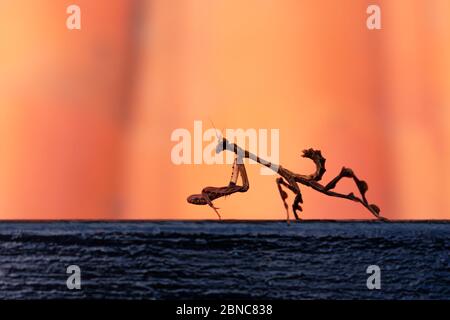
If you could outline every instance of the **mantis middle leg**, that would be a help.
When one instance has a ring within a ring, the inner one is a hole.
[[[283,190],[282,186],[286,187],[287,188],[295,194],[296,196],[293,203],[292,208],[296,220],[300,220],[299,215],[298,217],[297,211],[303,211],[303,210],[300,204],[304,202],[303,201],[302,195],[298,186],[295,187],[285,181],[283,178],[280,177],[276,179],[277,186],[285,208],[287,216],[287,220],[289,221],[289,212],[288,205],[286,201],[288,197],[287,193]]]

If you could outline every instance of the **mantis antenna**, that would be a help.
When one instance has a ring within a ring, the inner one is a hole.
[[[211,119],[209,119],[216,133],[216,136],[218,140],[218,143],[222,137],[220,137],[222,136],[218,134],[218,131],[213,122]]]
[[[234,184],[235,185],[236,184],[239,177],[239,172],[237,164],[242,164],[243,159],[241,158],[243,157],[238,157],[237,154],[233,163],[232,172],[230,183]],[[215,130],[217,139],[219,144],[222,138],[221,134],[220,136],[217,129],[215,125],[211,119],[209,119],[211,123],[211,124]]]

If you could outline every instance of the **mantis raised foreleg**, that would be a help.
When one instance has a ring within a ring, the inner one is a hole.
[[[246,192],[249,188],[249,182],[244,164],[241,157],[236,157],[234,161],[232,174],[231,179],[228,186],[220,187],[207,187],[202,190],[201,194],[195,194],[188,197],[187,200],[189,203],[197,205],[208,205],[213,208],[220,220],[221,217],[218,211],[219,208],[215,207],[212,202],[213,200],[239,192]],[[242,185],[237,185],[237,182],[240,175],[242,179]]]

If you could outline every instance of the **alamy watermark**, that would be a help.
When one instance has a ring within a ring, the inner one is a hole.
[[[185,128],[179,128],[174,130],[171,135],[171,141],[178,143],[171,149],[171,160],[175,165],[190,164],[206,164],[210,165],[217,164],[233,164],[237,154],[230,152],[217,152],[217,146],[221,141],[221,137],[226,138],[230,143],[234,143],[241,148],[240,153],[245,149],[251,153],[258,156],[262,159],[269,161],[273,164],[273,168],[262,167],[260,171],[261,175],[272,175],[276,174],[276,169],[279,162],[279,140],[280,134],[279,129],[260,129],[250,128],[244,129],[240,128],[234,129],[226,129],[224,136],[221,131],[214,128],[203,130],[203,125],[202,121],[194,121],[193,129],[193,133]],[[250,159],[250,163],[255,162]]]
[[[367,278],[366,285],[369,290],[375,290],[373,289],[380,290],[381,288],[381,270],[379,266],[377,265],[371,265],[367,267],[366,272],[366,273],[371,275]]]
[[[66,273],[71,275],[67,278],[66,285],[69,290],[81,290],[81,269],[79,266],[75,265],[71,265],[67,267],[66,272]]]
[[[66,12],[69,15],[66,20],[66,25],[67,29],[72,30],[81,30],[81,8],[77,5],[73,4],[69,6],[68,5]]]
[[[66,14],[68,14],[66,21],[66,26],[68,30],[81,30],[81,6],[74,4],[70,4],[66,9]],[[370,30],[381,30],[381,9],[379,5],[375,4],[372,4],[367,7],[366,12],[368,16],[366,19],[366,27]]]

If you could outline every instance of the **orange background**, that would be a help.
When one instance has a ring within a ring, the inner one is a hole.
[[[202,120],[207,129],[211,118],[219,128],[280,128],[280,163],[295,172],[308,173],[313,167],[311,163],[300,158],[300,151],[306,147],[320,148],[328,161],[325,181],[334,177],[343,165],[350,167],[369,184],[368,199],[382,207],[382,214],[391,219],[450,219],[450,2],[446,0],[377,0],[382,10],[382,30],[369,31],[366,27],[366,7],[375,1],[295,0],[181,0],[177,1],[155,0],[18,0],[0,2],[0,219],[199,219],[216,217],[211,208],[188,205],[185,199],[190,193],[198,193],[206,185],[221,186],[227,184],[231,169],[225,165],[173,165],[170,158],[172,131],[177,128],[193,129],[193,120]],[[216,201],[225,218],[284,219],[284,211],[273,177],[259,175],[259,166],[249,165],[250,187],[249,192]],[[303,218],[372,218],[362,206],[344,200],[330,198],[303,188],[305,204]],[[82,8],[82,31],[69,31],[66,27],[66,7],[74,3]],[[350,191],[352,186],[345,182],[341,190]]]

